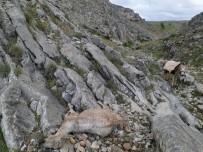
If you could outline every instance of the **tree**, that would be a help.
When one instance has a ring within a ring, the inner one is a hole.
[[[162,29],[165,29],[165,26],[163,22],[162,21],[160,25]]]

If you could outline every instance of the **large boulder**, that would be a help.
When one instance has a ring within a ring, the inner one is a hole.
[[[102,51],[97,47],[94,45],[90,43],[87,43],[84,47],[88,55],[88,57],[92,57],[89,59],[97,62],[94,64],[98,64],[99,67],[97,67],[102,76],[107,79],[112,81],[118,88],[118,90],[129,96],[130,96],[146,108],[151,110],[152,112],[153,110],[150,103],[146,100],[145,96],[142,94],[141,90],[129,81],[124,77],[113,63],[109,61]]]
[[[66,83],[68,84],[64,84],[66,88],[65,92],[63,92],[67,95],[64,97],[69,97],[65,99],[67,100],[71,100],[68,102],[70,102],[74,105],[77,110],[82,110],[92,108],[99,108],[100,106],[98,105],[96,100],[93,94],[86,84],[81,76],[71,69],[67,68],[64,68],[64,70],[60,69],[55,72],[55,74],[56,78],[62,80],[62,81],[66,80],[67,81]]]
[[[23,144],[25,136],[33,131],[33,130],[37,125],[36,121],[35,120],[35,116],[29,107],[28,103],[27,103],[21,98],[22,96],[22,92],[17,82],[12,82],[1,95],[0,102],[2,109],[1,108],[2,115],[1,128],[3,132],[6,143],[9,148],[9,149],[14,150],[18,149]]]
[[[162,151],[167,152],[202,152],[203,148],[203,135],[199,131],[194,128],[189,126],[183,122],[185,120],[182,116],[183,121],[181,119],[178,114],[173,111],[175,107],[168,102],[164,102],[157,105],[156,114],[153,118],[152,121],[153,121],[152,126],[152,130],[154,134],[155,138],[159,144]]]
[[[87,80],[87,84],[91,89],[92,91],[95,95],[98,100],[102,101],[105,105],[109,105],[111,106],[112,104],[116,104],[115,96],[112,93],[109,89],[104,86],[105,82],[102,81],[101,76],[99,76],[99,74],[94,71],[92,71],[88,73]]]
[[[78,67],[87,72],[88,72],[91,66],[91,62],[84,56],[82,54],[77,48],[70,43],[69,44],[67,43],[63,45],[60,51],[64,57],[68,59],[72,65],[74,65]]]

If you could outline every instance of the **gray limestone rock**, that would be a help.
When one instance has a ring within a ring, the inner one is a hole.
[[[17,82],[11,82],[10,84],[2,94],[0,99],[0,103],[2,107],[2,116],[1,127],[4,134],[4,137],[6,141],[7,146],[12,150],[20,148],[20,147],[24,141],[24,137],[28,134],[31,133],[36,126],[37,124],[35,121],[35,117],[31,110],[29,108],[27,104],[21,101],[21,97],[22,93]]]
[[[203,84],[202,84],[195,82],[195,86],[197,91],[198,92],[203,95]]]
[[[62,70],[60,69],[55,72],[55,75],[57,79],[61,79],[63,81],[62,79],[64,79],[68,80],[67,83],[65,92],[67,96],[68,93],[68,98],[64,98],[69,102],[70,102],[69,99],[71,99],[71,103],[78,109],[81,109],[96,108],[100,107],[97,103],[96,99],[95,99],[93,94],[86,84],[83,80],[81,76],[79,75],[74,71],[70,69],[66,68],[63,69],[65,70]],[[63,77],[60,77],[61,76]]]
[[[21,81],[20,86],[22,92],[26,98],[30,99],[34,99],[38,101],[37,108],[37,114],[40,115],[41,120],[40,121],[40,125],[42,128],[44,134],[47,135],[51,134],[56,132],[59,126],[62,122],[62,116],[65,114],[66,110],[50,92],[50,91],[45,88],[42,84],[34,83],[30,85],[25,83],[22,83]]]
[[[85,51],[92,57],[92,59],[97,61],[99,65],[99,71],[104,78],[110,79],[117,85],[118,89],[119,90],[125,94],[126,94],[134,98],[136,98],[139,103],[142,104],[148,108],[153,111],[151,105],[146,99],[139,88],[138,88],[126,79],[120,72],[112,62],[111,63],[99,48],[98,48],[94,45],[90,43],[88,43],[83,47],[85,47]]]
[[[51,58],[57,57],[60,56],[57,46],[51,39],[48,39],[46,35],[42,32],[38,30],[35,32],[35,37],[37,42],[39,43],[42,48],[44,53],[45,53]]]
[[[176,108],[168,102],[158,104],[156,111],[156,115],[153,118],[152,130],[156,139],[160,146],[162,150],[162,151],[169,152],[202,152],[203,146],[203,136],[199,131],[194,128],[189,126],[183,122],[177,113],[172,109]]]
[[[87,72],[88,72],[91,66],[91,62],[84,56],[82,54],[78,49],[71,44],[64,44],[61,49],[60,51],[64,57],[66,57],[70,62],[72,64],[82,69]]]
[[[145,74],[141,71],[140,71],[131,65],[127,63],[123,65],[122,68],[124,69],[128,79],[136,85],[140,84],[139,83],[145,88],[151,87],[149,86],[151,85],[149,80]]]
[[[104,84],[106,82],[101,82],[103,81],[99,78],[98,73],[94,72],[96,71],[92,71],[88,73],[87,78],[87,84],[91,89],[92,91],[95,95],[98,100],[103,101],[104,104],[109,105],[115,104],[116,102],[115,98],[111,91],[107,88],[106,88]]]
[[[159,82],[155,85],[155,89],[154,94],[157,99],[163,102],[169,102],[175,107],[174,110],[175,112],[184,117],[187,124],[194,127],[199,128],[201,128],[200,122],[201,121],[196,118],[185,108],[184,107],[176,96],[172,93],[170,88],[167,83],[163,82]]]
[[[9,1],[7,1],[5,5],[6,11],[8,15],[11,20],[13,25],[16,27],[21,24],[22,25],[26,25],[26,20],[23,14],[22,10],[13,3],[12,3]]]
[[[19,36],[23,42],[25,46],[31,53],[34,57],[34,62],[40,66],[41,64],[45,62],[45,55],[42,51],[41,47],[38,44],[33,38],[33,37],[25,25],[19,25],[16,27],[16,31]]]
[[[187,73],[182,73],[184,74],[181,74],[180,80],[187,84],[192,85],[190,84],[194,84],[195,78],[191,75]]]

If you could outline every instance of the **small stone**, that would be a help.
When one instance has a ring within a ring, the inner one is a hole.
[[[107,140],[105,143],[108,145],[112,145],[112,142],[111,142]]]
[[[85,141],[80,141],[80,145],[83,147],[85,147],[86,143]]]
[[[91,147],[93,149],[99,149],[100,147],[98,143],[96,142],[98,141],[93,141]]]
[[[85,152],[84,146],[83,148],[80,144],[81,143],[76,143],[74,146],[75,148],[81,152]]]
[[[136,151],[137,149],[135,145],[134,144],[131,150],[133,151]]]
[[[101,150],[103,152],[107,152],[109,150],[105,147],[102,147]]]
[[[86,140],[86,146],[87,148],[91,148],[91,142],[88,140]]]
[[[74,148],[72,144],[69,142],[65,143],[60,149],[60,152],[74,152]]]
[[[25,151],[27,147],[25,144],[21,147],[21,151]]]
[[[128,143],[124,143],[123,147],[125,150],[129,150],[131,147],[132,146]]]
[[[89,137],[85,134],[82,134],[78,136],[78,138],[80,141],[85,140]]]
[[[197,105],[197,107],[201,110],[203,110],[203,105]]]

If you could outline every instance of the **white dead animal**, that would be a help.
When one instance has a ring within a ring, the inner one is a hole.
[[[112,111],[108,109],[92,109],[86,110],[80,114],[75,113],[71,108],[71,114],[67,117],[65,121],[59,129],[57,133],[45,139],[44,147],[49,148],[59,148],[65,143],[64,139],[69,137],[68,134],[71,133],[79,133],[84,132],[99,135],[104,137],[109,135],[115,127],[119,127],[123,128],[123,127],[127,130],[128,130],[128,126],[120,116],[116,114]]]
[[[173,75],[172,82],[172,86],[176,85],[177,77],[181,72],[182,71],[182,67],[181,62],[171,61],[172,60],[168,61],[167,61],[164,66],[163,68],[164,72],[164,79],[167,80],[168,80],[169,74],[172,74]]]

